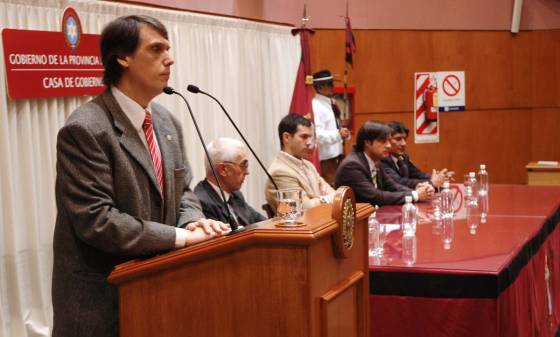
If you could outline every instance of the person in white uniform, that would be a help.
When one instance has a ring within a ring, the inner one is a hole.
[[[328,183],[333,186],[337,168],[344,157],[344,141],[350,139],[350,131],[341,125],[340,111],[334,99],[333,80],[333,74],[328,70],[322,70],[313,74],[313,83],[316,94],[312,101],[312,105],[316,130],[315,131],[317,139],[319,155],[319,159],[321,164],[321,174]]]

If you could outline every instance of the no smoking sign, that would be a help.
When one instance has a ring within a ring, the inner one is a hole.
[[[459,92],[461,88],[461,82],[457,76],[452,74],[447,76],[443,79],[443,90],[447,96],[456,96]]]
[[[437,72],[436,75],[438,86],[439,111],[461,111],[465,109],[465,73],[458,71],[456,72]]]

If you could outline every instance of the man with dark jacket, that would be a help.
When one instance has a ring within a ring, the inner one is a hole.
[[[389,155],[390,147],[390,128],[386,125],[380,122],[374,121],[368,121],[359,129],[356,140],[353,152],[346,157],[338,168],[335,180],[335,187],[348,186],[353,189],[357,202],[367,202],[373,205],[380,205],[400,204],[404,203],[405,196],[411,195],[415,201],[423,201],[430,197],[433,193],[433,189],[430,189],[426,184],[422,184],[415,188],[414,190],[396,183],[391,178],[386,176],[383,171],[378,168],[379,161]]]
[[[392,121],[387,124],[391,129],[391,146],[390,155],[380,161],[380,166],[386,175],[389,175],[395,182],[413,189],[420,183],[428,182],[435,187],[442,187],[444,180],[452,177],[454,172],[449,171],[445,168],[440,171],[433,170],[432,174],[425,173],[416,167],[410,159],[406,152],[407,140],[409,134],[409,130],[405,125],[398,121]]]
[[[249,164],[244,144],[237,140],[229,138],[218,138],[210,143],[207,147],[208,153],[214,165],[215,171],[219,180],[219,184],[213,174],[208,160],[205,161],[206,167],[206,178],[198,183],[195,188],[194,192],[200,201],[204,213],[207,218],[221,221],[226,223],[230,222],[230,214],[237,225],[244,226],[265,220],[265,217],[247,204],[240,190],[245,179],[249,172]],[[227,203],[227,208],[223,201],[220,189],[220,184],[223,191],[225,199]]]

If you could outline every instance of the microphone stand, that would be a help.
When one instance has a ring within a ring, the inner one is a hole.
[[[219,187],[221,196],[224,206],[227,211],[231,229],[231,231],[228,235],[242,231],[238,227],[237,223],[235,219],[231,213],[229,206],[226,200],[220,180],[217,175],[214,164],[210,157],[203,138],[189,103],[184,96],[180,93],[176,91],[171,87],[168,86],[163,89],[164,93],[171,95],[175,94],[181,97],[185,102],[189,112],[199,138],[201,142],[207,159],[210,165],[212,173]]]
[[[210,94],[201,90],[195,85],[188,85],[187,90],[192,93],[201,93],[211,98],[218,103],[222,110],[233,126],[242,139],[249,149],[261,167],[276,189],[277,190],[279,189],[277,185],[272,177],[262,163],[248,142],[226,110],[220,102],[220,101]]]

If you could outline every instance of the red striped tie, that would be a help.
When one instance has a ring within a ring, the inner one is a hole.
[[[146,111],[145,119],[144,121],[143,128],[150,153],[152,159],[153,165],[157,178],[160,187],[160,191],[163,195],[164,186],[163,169],[163,165],[160,151],[156,141],[154,138],[154,132],[152,122],[151,113],[148,111]]]

